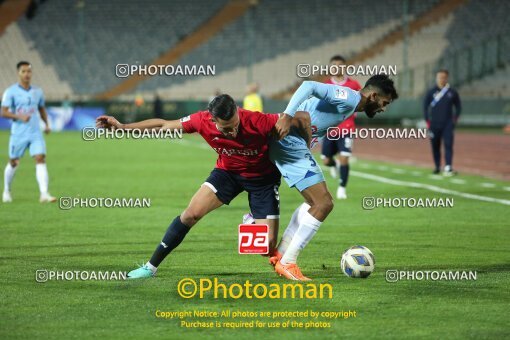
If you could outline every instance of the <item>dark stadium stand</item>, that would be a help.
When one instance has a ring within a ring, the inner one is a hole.
[[[458,9],[455,14],[454,19],[447,32],[446,36],[450,42],[449,46],[445,51],[445,53],[482,41],[488,37],[510,32],[510,20],[507,19],[510,12],[510,2],[498,0],[469,0],[466,4]]]
[[[123,82],[115,74],[115,64],[143,64],[152,62],[171,50],[221,10],[229,1],[152,0],[149,6],[142,6],[138,0],[88,0],[74,1],[54,0],[44,2],[31,20],[22,17],[7,28],[0,54],[5,63],[0,70],[0,84],[5,86],[11,82],[9,67],[23,55],[34,61],[42,78],[40,84],[50,88],[49,95],[53,98],[82,95],[92,96],[110,91]],[[371,0],[360,2],[353,0],[338,2],[318,0],[299,2],[299,7],[293,0],[255,0],[251,9],[211,37],[198,44],[176,62],[185,65],[215,65],[216,77],[220,87],[234,77],[241,78],[232,71],[244,68],[249,64],[258,65],[289,53],[309,50],[315,61],[322,61],[316,53],[326,43],[356,36],[347,46],[360,46],[339,52],[352,55],[375,46],[400,28],[404,9],[401,1],[386,2]],[[426,58],[414,57],[410,67],[415,69],[414,95],[420,95],[424,76],[439,65],[457,71],[451,80],[460,87],[490,75],[510,62],[510,40],[506,37],[510,29],[510,22],[506,17],[510,9],[510,2],[471,0],[462,3],[449,18],[439,23],[427,22],[432,33],[412,31],[410,47],[420,41],[436,46],[435,50],[426,47],[418,56],[425,56],[428,50],[440,53]],[[124,93],[131,97],[136,92],[151,93],[158,89],[178,88],[196,81],[197,77],[176,76],[170,77],[153,76],[140,83],[134,91],[119,91],[108,98]],[[401,57],[401,41],[385,44],[376,55],[360,62],[388,63]],[[288,88],[298,80],[292,73],[288,78],[270,73],[280,61],[266,67],[259,75],[265,79],[269,73],[279,78],[279,83],[263,87],[271,96]],[[409,0],[409,20],[424,18],[422,14],[442,3],[438,0]],[[456,59],[450,56],[468,47],[481,46]],[[373,32],[380,33],[378,40],[367,43],[363,40]],[[470,60],[474,61],[473,70],[465,71]],[[186,87],[179,98],[185,98],[190,92]],[[498,37],[503,37],[495,47],[491,46]],[[389,22],[385,32],[380,26]],[[442,46],[440,39],[449,42]],[[434,25],[442,29],[434,32]]]
[[[402,2],[396,1],[385,2],[370,0],[361,2],[353,0],[339,2],[317,0],[313,1],[301,2],[298,7],[293,0],[274,1],[270,0],[262,0],[248,14],[236,21],[219,34],[182,59],[179,63],[186,64],[203,64],[205,59],[208,64],[215,64],[217,74],[248,64],[245,49],[251,49],[251,61],[256,63],[293,50],[299,50],[313,47],[342,36],[346,36],[389,20],[401,17],[403,12]],[[436,0],[410,1],[409,14],[415,15],[423,12],[439,1]],[[162,86],[169,86],[169,77],[154,77],[140,86],[139,90],[154,90]],[[172,77],[172,84],[177,84],[186,81],[186,77]],[[247,19],[254,27],[252,32],[247,31]],[[349,13],[344,13],[343,8],[349,8]],[[225,46],[229,46],[229,53],[225,52]],[[306,26],[306,33],[301,29]],[[326,17],[323,13],[331,13]]]
[[[151,1],[151,6],[141,6],[139,1],[130,0],[126,1],[116,0],[111,1],[87,0],[82,2],[68,1],[53,1],[45,3],[32,20],[22,19],[18,22],[23,33],[41,53],[44,61],[55,67],[61,79],[68,80],[75,93],[92,94],[106,90],[119,82],[112,70],[117,63],[145,63],[155,59],[159,55],[173,46],[226,4],[226,0],[212,2],[203,0],[190,2],[185,0],[171,1],[157,0]],[[242,57],[235,51],[242,51],[249,47],[253,52],[253,62],[269,59],[283,52],[314,46],[342,35],[347,35],[382,22],[400,17],[403,9],[399,1],[385,2],[371,0],[360,3],[354,0],[340,3],[319,0],[303,2],[298,6],[291,0],[276,1],[262,0],[253,9],[248,18],[243,17],[231,24],[219,34],[183,58],[181,64],[203,64],[205,59],[210,64],[215,64],[217,74],[247,63],[244,52]],[[410,14],[419,14],[438,0],[410,1]],[[163,85],[168,86],[168,80],[163,77],[155,77],[140,87],[141,90],[153,90]],[[246,19],[255,25],[253,44],[248,46],[249,39],[246,29]],[[172,81],[177,83],[185,81],[185,77],[173,77]],[[343,7],[349,7],[348,15],[343,13]],[[301,32],[301,27],[307,27],[306,35]],[[230,46],[229,53],[225,53],[225,45]],[[324,18],[324,12],[332,14]],[[110,13],[118,13],[113,18]],[[208,11],[201,10],[206,6]]]
[[[113,0],[109,1],[93,0],[80,1],[49,1],[39,8],[36,17],[30,21],[24,18],[18,21],[25,38],[32,41],[34,48],[38,49],[46,62],[55,66],[61,79],[67,79],[76,93],[90,94],[99,92],[107,89],[119,81],[115,76],[114,68],[117,63],[142,63],[151,61],[198,27],[204,21],[226,4],[226,0],[211,1],[163,0],[151,0],[151,6],[142,6],[142,2],[135,0]],[[208,11],[199,10],[207,5]],[[113,17],[110,13],[117,13]]]

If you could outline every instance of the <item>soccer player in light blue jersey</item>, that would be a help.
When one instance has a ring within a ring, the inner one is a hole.
[[[56,198],[50,195],[48,191],[48,174],[45,159],[46,149],[45,142],[40,127],[40,119],[45,123],[45,134],[50,132],[45,104],[44,94],[40,88],[31,85],[32,70],[30,62],[22,61],[17,64],[19,82],[6,89],[3,95],[1,105],[1,116],[13,120],[9,145],[9,161],[4,172],[4,188],[2,197],[3,203],[12,202],[11,192],[10,188],[20,159],[28,148],[36,163],[36,177],[39,185],[40,193],[40,202],[55,202]]]
[[[270,150],[270,156],[277,166],[289,186],[297,188],[306,201],[296,209],[287,228],[284,233],[278,247],[278,251],[271,257],[270,262],[274,265],[277,273],[289,279],[306,281],[310,279],[302,274],[296,263],[300,251],[309,243],[333,208],[333,201],[325,183],[324,177],[321,169],[308,148],[304,139],[291,128],[289,134],[280,141],[273,141]],[[341,86],[310,81],[304,81],[291,99],[284,113],[289,121],[297,111],[307,111],[310,115],[313,135],[312,146],[318,139],[326,134],[328,128],[335,127],[341,122],[356,112],[365,112],[371,119],[379,112],[385,111],[386,107],[398,97],[392,80],[385,75],[374,75],[366,82],[365,87],[358,92]]]

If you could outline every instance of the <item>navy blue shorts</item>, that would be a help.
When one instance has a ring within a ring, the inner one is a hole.
[[[331,140],[325,137],[322,142],[322,155],[325,157],[334,157],[338,152],[342,156],[350,157],[352,155],[352,151],[353,139],[349,137],[344,137],[337,140]]]
[[[220,201],[227,205],[237,196],[244,191],[248,192],[248,197],[250,209],[252,214],[255,219],[279,219],[279,194],[278,189],[281,183],[280,172],[275,172],[262,177],[248,178],[244,177],[225,170],[215,168],[206,180],[204,184],[212,189]]]

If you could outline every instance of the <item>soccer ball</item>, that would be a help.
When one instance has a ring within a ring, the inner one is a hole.
[[[366,278],[373,272],[375,264],[375,258],[372,252],[366,247],[357,245],[346,249],[342,255],[341,262],[341,268],[345,275],[354,278]]]

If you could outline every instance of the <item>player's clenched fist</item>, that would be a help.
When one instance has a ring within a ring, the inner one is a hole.
[[[27,122],[30,120],[30,115],[22,114],[17,114],[17,119],[22,121],[26,123]]]
[[[282,113],[275,126],[275,128],[278,140],[280,140],[287,136],[290,130],[291,125],[292,121],[292,116],[284,113]]]
[[[96,118],[96,128],[113,129],[113,130],[122,128],[122,125],[115,117],[103,115]]]

